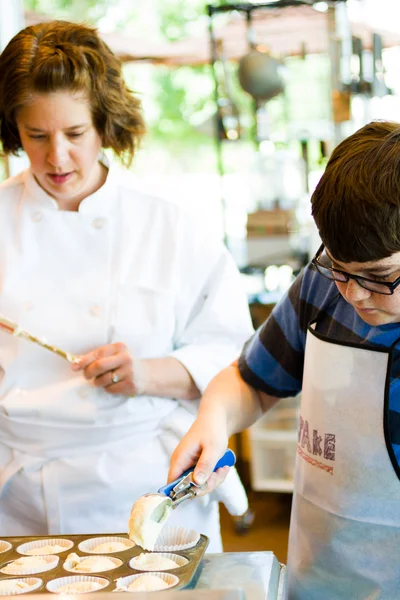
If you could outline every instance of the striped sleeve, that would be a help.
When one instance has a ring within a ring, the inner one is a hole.
[[[305,345],[307,326],[317,315],[325,305],[329,304],[333,296],[337,294],[337,290],[328,280],[324,280],[312,267],[308,267],[298,276],[288,292],[277,305],[267,320],[246,344],[239,359],[239,370],[244,380],[256,389],[276,397],[287,397],[295,395],[301,391],[302,383]]]

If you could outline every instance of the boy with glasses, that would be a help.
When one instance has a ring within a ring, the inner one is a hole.
[[[209,385],[203,397],[198,418],[171,458],[170,478],[175,478],[198,459],[195,477],[199,483],[207,479],[209,492],[225,477],[225,471],[210,476],[213,466],[223,452],[230,435],[249,426],[281,398],[302,392],[295,483],[288,556],[288,599],[293,600],[329,600],[400,599],[400,572],[398,554],[400,543],[400,287],[400,125],[389,122],[373,122],[351,135],[336,148],[312,197],[312,212],[323,243],[311,263],[298,277],[287,294],[275,308],[271,316],[247,343],[238,362],[220,373]]]

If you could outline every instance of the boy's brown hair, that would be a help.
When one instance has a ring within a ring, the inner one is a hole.
[[[322,240],[334,258],[342,262],[364,262],[378,260],[400,251],[400,124],[392,122],[374,121],[363,127],[340,143],[333,152],[324,173],[311,198],[312,212]]]
[[[94,28],[64,21],[53,21],[28,27],[19,32],[9,43],[0,56],[0,139],[5,153],[17,153],[21,148],[21,142],[16,124],[15,115],[19,107],[29,102],[35,93],[43,94],[61,91],[84,92],[90,102],[94,126],[101,138],[103,147],[113,149],[117,155],[129,165],[132,160],[135,150],[145,130],[140,101],[128,89],[122,76],[121,63],[99,36]]]

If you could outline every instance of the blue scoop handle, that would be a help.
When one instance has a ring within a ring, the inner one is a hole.
[[[233,451],[228,448],[226,451],[219,461],[218,461],[213,470],[214,472],[218,469],[227,466],[232,467],[236,461],[236,457]],[[161,487],[158,492],[169,496],[174,487],[185,477],[190,473],[191,473],[195,470],[195,466],[185,471],[179,478],[174,481],[169,483],[166,485]]]

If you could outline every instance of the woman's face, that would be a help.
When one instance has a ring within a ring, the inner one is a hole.
[[[61,91],[48,94],[36,94],[31,102],[17,110],[16,121],[23,149],[29,157],[32,171],[39,185],[58,202],[60,208],[67,210],[76,210],[82,200],[99,189],[106,179],[107,171],[97,159],[101,148],[101,139],[93,124],[90,104],[84,94]]]

